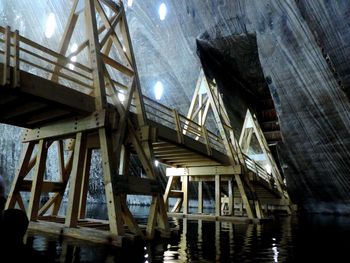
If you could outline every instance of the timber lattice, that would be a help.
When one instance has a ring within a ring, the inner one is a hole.
[[[233,216],[233,199],[238,200],[244,207],[249,218],[265,218],[257,188],[268,196],[265,203],[285,206],[289,212],[290,201],[277,169],[271,174],[241,151],[241,147],[234,137],[224,105],[215,84],[201,73],[196,91],[187,117],[170,108],[142,95],[123,4],[105,0],[86,0],[83,12],[77,10],[78,0],[74,0],[68,21],[57,52],[32,41],[7,27],[0,27],[0,108],[2,112],[0,122],[25,128],[23,135],[24,145],[19,165],[8,198],[7,207],[19,207],[27,212],[32,228],[59,234],[63,228],[66,235],[87,239],[94,236],[96,242],[112,236],[117,245],[123,237],[136,236],[152,238],[156,229],[165,235],[170,235],[166,209],[170,197],[180,198],[173,210],[179,212],[183,204],[183,213],[188,215],[188,186],[190,181],[198,181],[199,213],[203,213],[203,182],[216,181],[216,216],[221,216],[223,208],[228,206],[229,215]],[[86,218],[86,206],[92,151],[97,149],[101,152],[103,177],[108,214],[108,222],[103,222]],[[138,225],[126,203],[127,194],[152,196],[147,226]],[[47,156],[50,147],[55,147],[59,166],[59,181],[44,180]],[[79,15],[85,17],[86,39],[80,43],[75,51],[69,53],[69,48]],[[136,153],[146,173],[145,178],[128,176],[130,153]],[[157,180],[157,170],[153,160],[172,166],[167,171],[169,178],[164,196]],[[218,135],[208,130],[205,125],[206,115],[211,108],[214,114],[220,131]],[[69,182],[68,206],[63,217],[57,214]],[[228,197],[223,197],[221,181],[228,182]],[[27,208],[22,199],[22,192],[29,192],[30,199]],[[39,199],[43,193],[49,193],[50,198],[41,206]],[[200,85],[207,85],[206,96],[199,95]],[[180,177],[182,182],[180,191],[173,188]],[[268,155],[270,164],[275,168],[272,155]],[[96,18],[100,19],[103,25],[98,28]],[[262,144],[268,152],[268,147],[263,140]],[[72,61],[73,56],[78,56],[78,61]]]

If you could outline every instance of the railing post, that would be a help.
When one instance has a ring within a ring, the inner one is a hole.
[[[14,80],[13,87],[19,87],[20,75],[20,65],[19,42],[19,32],[20,31],[16,30],[14,36]]]
[[[182,143],[184,142],[183,138],[183,134],[182,133],[180,120],[178,112],[174,109],[173,110],[174,119],[175,123],[176,131],[177,131],[178,143]]]
[[[11,47],[11,33],[10,28],[8,25],[5,30],[4,41],[4,61],[3,76],[2,85],[5,85],[10,83],[10,65]]]
[[[207,128],[206,130],[205,126],[202,126],[201,128],[202,132],[205,142],[207,153],[210,157],[212,154],[210,145],[209,136],[208,138]]]

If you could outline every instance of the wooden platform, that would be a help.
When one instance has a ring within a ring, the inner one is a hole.
[[[29,73],[24,71],[20,71],[20,79],[18,87],[13,87],[12,84],[4,85],[0,85],[0,122],[3,123],[25,128],[33,128],[46,125],[50,123],[71,117],[81,118],[95,111],[94,98],[86,94]],[[2,76],[4,64],[0,63],[0,80]],[[11,75],[13,76],[14,68],[10,66]]]

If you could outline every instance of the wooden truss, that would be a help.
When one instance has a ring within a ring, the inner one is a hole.
[[[126,230],[135,235],[144,235],[128,208],[126,201],[127,194],[152,196],[152,200],[146,230],[146,236],[152,239],[156,227],[167,234],[169,230],[167,217],[161,190],[157,183],[152,148],[149,139],[153,129],[147,124],[136,65],[122,0],[117,4],[110,0],[86,0],[83,9],[78,9],[78,0],[74,0],[63,36],[59,45],[59,55],[51,73],[51,83],[60,83],[62,78],[69,79],[68,72],[84,76],[79,70],[87,68],[92,77],[88,79],[91,84],[87,85],[82,81],[75,80],[79,91],[94,96],[95,112],[87,116],[70,118],[24,131],[23,139],[25,144],[17,173],[6,204],[7,208],[18,206],[25,209],[20,192],[29,192],[30,200],[26,210],[30,221],[40,220],[45,217],[52,221],[56,221],[64,193],[68,190],[68,206],[64,214],[64,223],[67,234],[71,229],[88,224],[85,218],[86,202],[90,170],[92,163],[91,153],[95,149],[99,149],[101,154],[104,186],[108,213],[108,228],[113,237],[123,236]],[[60,181],[54,182],[44,180],[48,150],[56,144]],[[128,176],[128,161],[131,149],[136,152],[146,173],[146,178]],[[73,45],[73,37],[79,17],[85,20],[86,39],[77,45],[75,50],[68,49]],[[50,193],[48,201],[41,205],[40,196],[44,193]],[[137,114],[136,120],[131,121],[129,113],[133,101],[132,111]],[[84,238],[89,239],[88,234],[80,233]],[[69,156],[64,154],[64,149],[69,150]],[[47,53],[47,49],[41,48]]]
[[[195,176],[212,176],[215,185],[216,215],[220,215],[221,203],[221,181],[224,180],[228,182],[229,207],[229,213],[232,214],[233,208],[233,182],[236,183],[242,202],[249,218],[263,218],[264,216],[259,199],[257,197],[255,190],[248,177],[249,171],[246,165],[247,156],[243,154],[231,126],[230,120],[215,82],[208,80],[201,70],[187,116],[188,119],[197,121],[199,125],[204,126],[209,112],[212,111],[217,128],[219,132],[227,155],[230,163],[230,167],[204,167],[186,167],[186,173],[179,168],[174,168],[168,169],[167,173],[169,179],[164,198],[167,204],[169,197],[174,196],[172,190],[181,176],[182,183],[181,190],[175,190],[183,193],[173,208],[172,212],[179,212],[184,199],[184,207],[183,212],[188,214],[188,185],[189,177],[198,181],[198,200],[199,212],[203,213],[203,183],[208,177],[200,179]],[[192,168],[193,174],[188,174]],[[185,126],[183,134],[187,132]]]
[[[262,131],[255,115],[252,114],[248,108],[246,115],[239,140],[239,144],[241,149],[244,154],[248,155],[249,148],[251,144],[253,136],[255,136],[259,145],[262,154],[258,155],[259,156],[257,161],[264,167],[268,167],[272,176],[272,181],[271,183],[276,185],[276,187],[283,198],[290,204],[290,199],[284,183],[280,172]]]

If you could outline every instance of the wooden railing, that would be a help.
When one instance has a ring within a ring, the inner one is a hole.
[[[64,56],[50,49],[32,41],[20,35],[18,31],[12,32],[9,27],[4,28],[0,26],[0,62],[4,64],[2,84],[4,85],[12,83],[15,87],[19,85],[20,70],[33,74],[45,79],[52,80],[56,79],[57,82],[65,86],[90,95],[93,87],[92,69],[78,62],[71,61],[71,58],[74,53],[68,56]],[[215,149],[221,152],[226,153],[222,138],[195,122],[178,113],[177,111],[157,102],[146,96],[143,97],[147,117],[151,120],[177,131],[177,141],[182,144],[185,135],[204,144],[207,150],[207,154],[211,155],[211,149]],[[247,168],[255,173],[260,177],[267,181],[271,181],[271,176],[260,166],[256,162],[245,155],[244,157]],[[117,81],[111,78],[113,86],[117,86],[121,89],[127,89],[128,87]],[[10,67],[14,68],[13,80],[10,79]],[[106,92],[116,97],[119,91],[119,89],[114,92]],[[133,104],[130,110],[133,111]]]
[[[143,99],[147,116],[151,120],[161,124],[170,128],[177,131],[177,139],[179,143],[183,143],[183,137],[186,136],[200,142],[206,146],[208,155],[211,155],[211,148],[215,149],[221,152],[225,151],[224,145],[222,139],[211,131],[207,130],[205,126],[202,126],[195,122],[187,118],[175,110],[168,107],[148,97],[144,96],[143,95]]]
[[[0,59],[4,64],[3,84],[9,84],[10,80],[9,72],[9,67],[13,67],[15,72],[13,82],[16,87],[18,85],[19,77],[19,70],[27,72],[49,80],[51,80],[56,77],[59,77],[59,83],[82,92],[87,93],[91,92],[93,80],[92,75],[92,69],[80,63],[72,61],[70,57],[64,56],[48,48],[38,44],[29,39],[19,35],[18,31],[12,32],[9,27],[4,28],[0,26]]]
[[[266,169],[265,169],[247,155],[245,154],[243,154],[244,161],[247,168],[251,171],[255,173],[255,174],[269,183],[274,183],[274,181],[273,176],[266,171]]]

